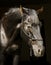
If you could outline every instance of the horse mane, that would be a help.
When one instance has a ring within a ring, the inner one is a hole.
[[[8,12],[7,11],[1,20],[1,22],[5,30],[7,37],[10,38],[13,33],[15,29],[17,24],[20,23],[21,23],[21,15],[18,9],[16,8],[11,8]],[[17,10],[17,11],[16,12],[16,10]],[[7,14],[6,15],[6,13],[7,13]],[[8,33],[9,33],[9,34],[8,35]]]

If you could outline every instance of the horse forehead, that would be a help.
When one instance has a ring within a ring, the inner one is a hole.
[[[39,19],[37,14],[36,13],[34,14],[35,13],[28,15],[26,19],[29,20],[27,19],[31,19],[33,21],[37,19],[38,20]]]

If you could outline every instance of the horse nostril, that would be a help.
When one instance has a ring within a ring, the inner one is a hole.
[[[40,49],[38,49],[38,52],[40,52]]]
[[[28,28],[31,28],[31,26],[28,26]]]

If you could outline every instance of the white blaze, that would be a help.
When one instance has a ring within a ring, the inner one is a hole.
[[[44,56],[43,55],[42,53],[44,49],[43,43],[42,45],[43,41],[37,41],[37,43],[33,45],[32,46],[33,51],[35,56],[38,57]]]

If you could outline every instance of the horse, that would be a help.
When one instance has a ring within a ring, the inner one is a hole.
[[[31,49],[32,49],[33,49],[34,55],[37,57],[43,56],[44,52],[43,39],[41,35],[40,29],[41,23],[39,20],[38,16],[36,11],[32,9],[33,10],[24,8],[22,9],[26,10],[26,14],[24,14],[22,21],[23,22],[23,26],[21,28],[21,35],[23,36],[21,36],[23,40],[29,44]],[[32,47],[33,48],[31,48],[31,47]],[[31,54],[30,53],[30,55],[31,55]]]
[[[36,11],[37,10],[25,8],[23,7],[19,7],[21,8],[12,8],[7,12],[6,12],[4,16],[1,20],[1,22],[0,27],[1,25],[0,30],[0,34],[1,40],[0,39],[1,43],[2,52],[0,53],[3,53],[3,50],[5,55],[5,50],[9,55],[9,52],[12,53],[14,58],[13,59],[13,65],[17,65],[19,57],[19,54],[17,53],[20,53],[19,50],[21,47],[19,46],[21,46],[20,42],[22,42],[22,40],[28,44],[30,48],[30,56],[32,56],[32,51],[33,49],[33,54],[37,57],[42,57],[44,54],[44,52],[43,39],[40,32],[40,22],[38,16],[39,10],[41,13],[42,9],[42,8]]]
[[[19,49],[18,49],[20,45],[20,43],[19,43],[19,37],[20,35],[19,35],[19,24],[21,23],[22,16],[20,12],[20,9],[19,8],[12,8],[9,11],[5,13],[5,15],[3,16],[3,18],[1,19],[1,24],[0,24],[1,27],[0,27],[0,37],[1,37],[1,40],[0,41],[1,41],[1,49],[3,50],[1,51],[2,55],[4,54],[4,55],[7,54],[5,53],[6,51],[5,50],[7,50],[9,55],[9,51],[11,53],[13,52],[13,55],[15,55],[15,57],[17,57],[18,58],[18,53],[19,51],[18,51]],[[16,52],[15,50],[17,50],[17,53],[16,54],[14,54]],[[15,60],[13,60],[14,61],[13,64],[15,64]],[[8,47],[8,49],[5,48]],[[15,52],[13,52],[14,50]],[[17,62],[17,59],[16,62]],[[18,41],[16,42],[16,41]],[[17,39],[17,40],[16,39]],[[15,42],[14,42],[15,41]],[[12,47],[13,47],[13,48]],[[9,49],[9,50],[8,50]],[[12,50],[13,50],[13,51]],[[3,51],[4,51],[4,52]]]

